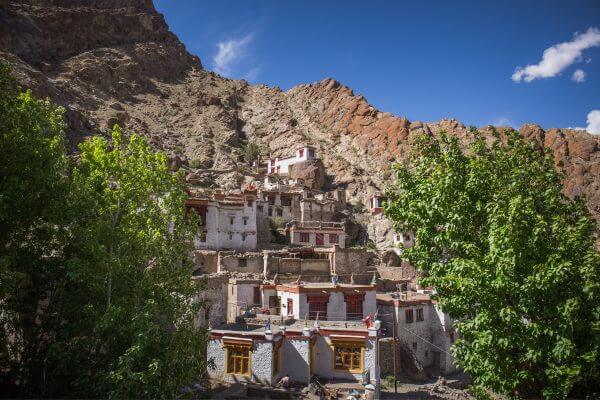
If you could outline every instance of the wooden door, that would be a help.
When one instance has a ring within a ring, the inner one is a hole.
[[[316,245],[324,245],[324,234],[322,233],[316,233]]]

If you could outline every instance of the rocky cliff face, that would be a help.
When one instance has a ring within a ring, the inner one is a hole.
[[[326,168],[326,185],[347,187],[350,201],[367,203],[369,196],[384,189],[384,182],[390,178],[391,162],[407,159],[416,135],[421,133],[436,135],[441,131],[464,138],[469,130],[457,120],[444,120],[434,123],[414,122],[375,109],[361,96],[331,78],[309,85],[299,85],[287,91],[225,78],[203,69],[199,59],[187,52],[149,0],[0,0],[0,60],[12,62],[17,77],[24,86],[65,106],[70,128],[71,145],[92,134],[103,134],[115,123],[147,137],[154,146],[172,156],[174,165],[187,165],[189,182],[232,188],[248,178],[240,167],[243,160],[242,145],[248,142],[257,143],[273,156],[288,156],[297,143],[314,145]],[[565,129],[544,130],[535,125],[526,125],[520,129],[526,136],[553,150],[557,165],[566,173],[565,190],[570,195],[586,195],[590,211],[600,217],[600,137]],[[386,237],[390,235],[389,229],[376,228],[371,235]]]

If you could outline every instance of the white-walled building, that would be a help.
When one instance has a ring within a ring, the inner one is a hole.
[[[331,283],[305,283],[303,284],[284,284],[262,285],[262,304],[269,309],[270,315],[281,316],[286,318],[299,319],[342,321],[361,320],[369,315],[373,315],[377,312],[376,295],[376,285],[335,284]]]
[[[246,191],[239,194],[227,194],[215,193],[210,196],[191,197],[186,202],[186,208],[188,212],[192,210],[196,212],[199,217],[202,231],[195,239],[195,249],[200,250],[208,249],[213,250],[228,249],[242,251],[257,250],[259,241],[264,234],[261,230],[268,229],[267,215],[268,209],[266,204],[258,199],[257,191]]]
[[[370,208],[372,214],[377,214],[382,212],[383,210],[384,205],[387,200],[387,197],[382,195],[375,195],[370,198],[369,204]]]
[[[393,238],[393,243],[394,245],[393,250],[396,254],[400,255],[405,248],[410,248],[414,246],[414,233],[409,231],[405,233],[394,233]]]
[[[451,347],[456,338],[456,332],[453,326],[451,318],[440,310],[435,302],[430,298],[429,294],[409,292],[394,294],[377,294],[377,305],[384,316],[394,313],[397,324],[397,333],[400,343],[415,356],[416,360],[424,367],[429,367],[437,369],[443,374],[453,373],[457,368],[453,357],[450,353]],[[382,318],[389,334],[392,330],[393,317]]]
[[[289,174],[290,166],[300,162],[306,161],[310,160],[315,159],[315,149],[310,146],[302,146],[297,148],[294,156],[280,159],[280,158],[269,159],[267,162],[267,174]]]
[[[351,381],[374,385],[378,394],[380,385],[379,350],[379,323],[368,325],[363,322],[352,321],[346,322],[322,322],[308,326],[299,321],[295,321],[282,325],[277,321],[267,321],[263,318],[259,319],[250,319],[211,330],[207,350],[207,359],[213,363],[213,367],[208,369],[208,373],[211,378],[229,382],[254,382],[273,386],[285,375],[289,375],[293,382],[308,383],[312,375],[317,375],[331,382],[340,381]]]
[[[287,228],[287,233],[290,244],[318,247],[327,247],[338,246],[345,249],[346,236],[344,224],[339,222],[306,221],[295,224]]]

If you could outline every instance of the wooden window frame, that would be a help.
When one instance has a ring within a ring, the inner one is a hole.
[[[346,320],[362,320],[364,311],[363,305],[364,303],[364,294],[352,295],[345,294],[345,300],[346,306]]]
[[[242,345],[226,344],[224,345],[226,352],[226,361],[225,370],[228,375],[251,377],[252,345]],[[234,352],[242,352],[246,354],[237,355],[231,354]],[[246,371],[244,371],[244,358],[246,361]],[[236,361],[239,360],[239,363]]]
[[[416,309],[416,315],[415,320],[418,322],[424,321],[424,312],[423,308],[420,308]]]
[[[299,235],[299,241],[302,243],[309,243],[310,241],[310,233],[306,232],[300,232]]]
[[[333,355],[332,360],[332,364],[333,370],[340,371],[346,371],[352,373],[362,373],[364,370],[364,355],[366,346],[364,342],[349,342],[339,341],[341,342],[334,341],[331,346]],[[337,361],[337,356],[341,349],[347,350],[351,348],[351,352],[344,351],[341,356],[342,366],[338,366]],[[358,357],[358,366],[354,363],[356,354]],[[346,363],[349,359],[349,364],[345,366]]]
[[[309,319],[316,319],[317,313],[321,321],[327,320],[327,307],[329,299],[329,295],[325,296],[308,296],[307,300],[309,304]]]
[[[414,321],[414,313],[413,309],[406,309],[405,312],[405,321],[408,325],[408,323],[413,323]]]

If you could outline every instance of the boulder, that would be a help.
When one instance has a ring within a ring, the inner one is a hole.
[[[319,158],[314,160],[308,160],[295,164],[290,167],[290,178],[295,179],[302,179],[307,187],[313,189],[320,190],[325,183],[325,169],[323,163]]]

